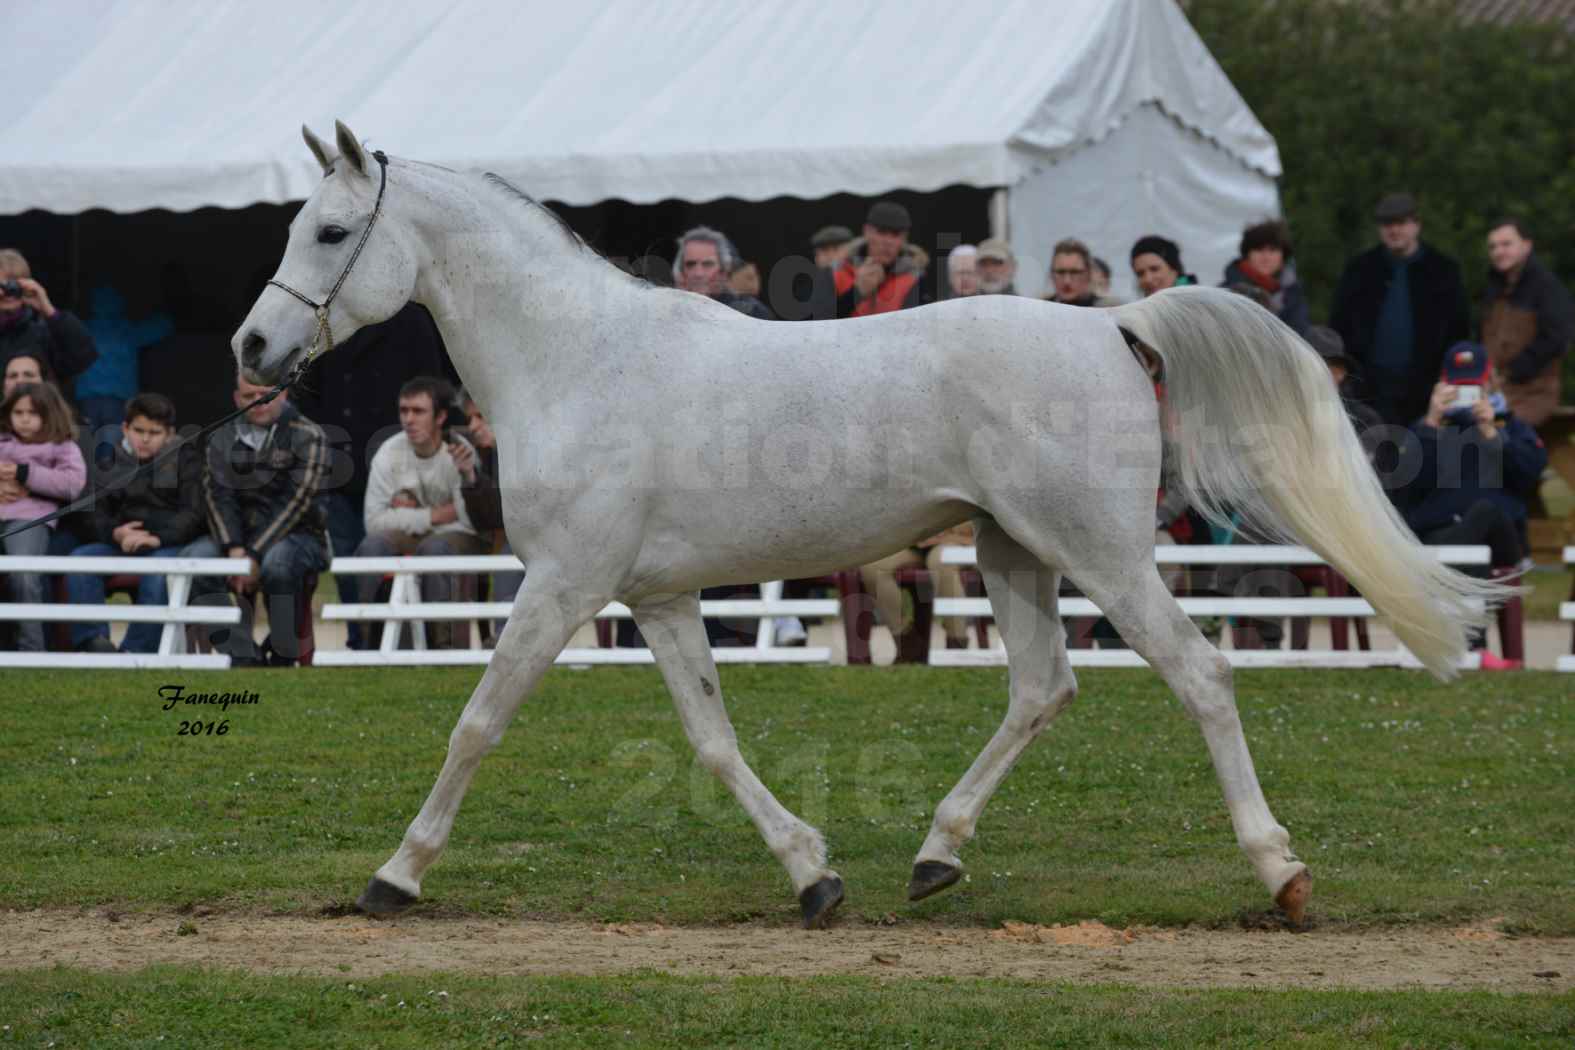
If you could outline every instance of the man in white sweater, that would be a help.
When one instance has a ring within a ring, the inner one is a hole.
[[[474,477],[476,458],[474,449],[457,435],[445,441],[443,422],[455,396],[451,385],[439,378],[416,377],[402,386],[398,403],[402,432],[384,441],[371,462],[364,505],[366,537],[356,549],[356,556],[423,555],[427,556],[486,554],[487,545],[470,522],[461,493],[462,486]],[[451,574],[425,574],[420,578],[423,601],[438,602],[451,600],[457,579]],[[453,634],[451,621],[427,624],[427,641],[430,648],[450,648]],[[360,576],[359,601],[375,602],[380,577]]]

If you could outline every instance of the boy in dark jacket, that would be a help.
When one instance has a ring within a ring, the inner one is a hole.
[[[113,463],[96,479],[93,512],[94,541],[75,548],[73,557],[177,556],[204,531],[200,500],[200,457],[196,448],[184,448],[152,472],[133,478],[136,470],[159,454],[175,433],[175,406],[164,395],[143,392],[127,402],[121,442],[115,449]],[[101,604],[105,601],[105,575],[73,572],[65,578],[70,603]],[[76,649],[93,652],[116,652],[106,622],[73,624],[70,636]],[[120,651],[131,653],[156,652],[164,625],[140,622],[129,627]],[[140,576],[135,601],[142,605],[162,605],[167,603],[166,577],[160,573]]]
[[[1511,412],[1488,369],[1488,353],[1477,343],[1461,342],[1447,353],[1442,380],[1435,386],[1427,414],[1411,428],[1419,444],[1421,469],[1412,483],[1412,500],[1406,513],[1408,523],[1425,543],[1481,543],[1485,537],[1466,539],[1454,535],[1480,502],[1496,510],[1511,525],[1515,543],[1493,544],[1495,566],[1517,565],[1526,550],[1527,503],[1549,459],[1545,448],[1533,430]]]
[[[1489,367],[1488,353],[1480,344],[1461,341],[1447,351],[1441,380],[1434,388],[1426,415],[1412,426],[1419,466],[1407,492],[1406,522],[1424,543],[1439,545],[1488,545],[1494,568],[1519,567],[1526,552],[1527,504],[1549,459],[1545,447],[1533,429],[1511,412]],[[1484,652],[1483,669],[1497,669],[1505,663]],[[1478,638],[1472,648],[1483,647]]]

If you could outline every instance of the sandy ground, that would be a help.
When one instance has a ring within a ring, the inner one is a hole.
[[[845,973],[893,977],[986,977],[1170,987],[1414,988],[1565,992],[1575,989],[1575,938],[1511,938],[1490,923],[1457,929],[1388,929],[1355,933],[1271,930],[1113,929],[1094,922],[1052,928],[1011,922],[996,930],[845,921],[819,933],[759,925],[696,927],[416,918],[376,921],[361,916],[315,917],[214,914],[200,908],[190,914],[55,910],[0,913],[0,971],[59,965],[121,971],[159,963],[362,978],[391,973],[446,971],[479,974],[618,974],[645,968],[678,974],[802,976]]]

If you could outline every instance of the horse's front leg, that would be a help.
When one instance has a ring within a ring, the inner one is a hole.
[[[481,759],[501,741],[504,731],[531,690],[578,628],[606,604],[606,594],[570,585],[560,577],[533,565],[523,584],[488,667],[450,735],[448,752],[437,781],[394,856],[377,871],[356,904],[362,911],[377,915],[400,911],[419,898],[422,874],[443,853],[459,806]]]
[[[661,669],[690,742],[702,764],[729,788],[757,827],[774,856],[784,865],[799,899],[804,928],[820,928],[844,897],[843,883],[837,873],[826,866],[824,843],[819,832],[783,807],[744,761],[723,703],[717,673],[700,614],[697,594],[653,598],[633,606],[634,616]]]

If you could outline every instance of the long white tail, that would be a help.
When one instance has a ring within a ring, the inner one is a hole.
[[[1117,324],[1131,332],[1163,359],[1168,440],[1176,445],[1179,480],[1193,506],[1217,521],[1236,513],[1268,530],[1309,547],[1338,569],[1385,619],[1405,646],[1437,677],[1448,679],[1468,646],[1467,629],[1486,623],[1486,606],[1512,595],[1512,587],[1467,576],[1441,565],[1414,537],[1389,501],[1342,408],[1330,374],[1320,357],[1277,317],[1245,297],[1221,289],[1190,287],[1168,290],[1111,311]]]

